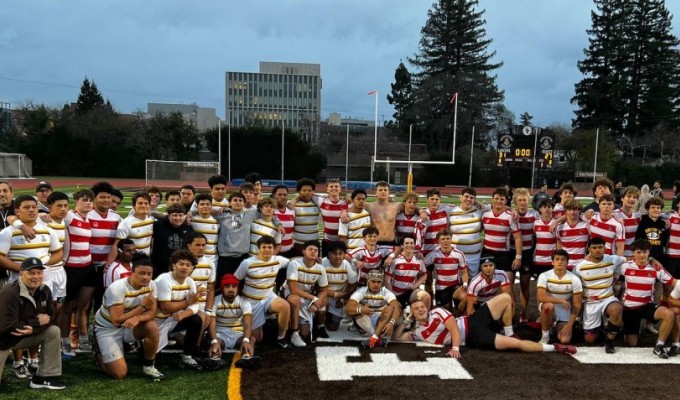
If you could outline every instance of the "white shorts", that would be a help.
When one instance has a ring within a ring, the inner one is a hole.
[[[249,299],[247,300],[251,303],[253,319],[252,324],[252,331],[264,325],[266,320],[266,315],[269,309],[270,304],[274,299],[279,298],[277,295],[271,292],[267,298],[258,301]]]
[[[226,327],[222,327],[218,326],[216,332],[217,338],[225,343],[225,348],[233,349],[239,339],[243,337],[243,332],[238,332]]]
[[[336,307],[336,300],[338,299],[329,298],[327,309],[327,312],[334,315],[340,317],[338,318],[343,318],[345,315],[345,309],[344,311],[345,301],[341,302],[342,306],[343,307]]]
[[[158,346],[157,353],[166,347],[168,343],[168,335],[177,325],[179,323],[170,316],[169,318],[163,319],[156,318],[156,322],[158,326],[159,332],[159,342]]]
[[[613,296],[600,300],[586,302],[583,314],[583,330],[593,330],[603,325],[603,320],[608,318],[604,315],[608,305],[613,302],[618,302],[617,298]]]
[[[104,364],[110,363],[119,359],[124,358],[124,351],[123,347],[124,343],[134,342],[136,339],[133,334],[133,330],[121,327],[117,328],[108,328],[95,325],[94,330],[96,340]]]
[[[66,296],[66,283],[67,279],[65,271],[62,265],[57,267],[47,267],[43,272],[43,283],[51,289],[52,295],[53,300],[55,301]]]
[[[553,320],[559,322],[566,322],[570,319],[571,311],[566,309],[560,305],[554,303],[550,303],[553,305],[554,314],[553,312]],[[544,303],[538,303],[538,307],[539,315],[543,314],[541,308]]]

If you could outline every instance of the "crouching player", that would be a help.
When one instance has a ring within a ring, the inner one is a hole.
[[[154,380],[162,380],[165,376],[155,368],[154,364],[159,338],[159,331],[155,319],[157,305],[156,300],[157,294],[156,283],[152,280],[153,270],[150,259],[145,254],[137,253],[132,261],[132,269],[130,277],[118,280],[113,283],[106,289],[101,307],[95,315],[94,332],[94,349],[96,358],[101,368],[106,374],[115,379],[123,379],[127,373],[127,366],[124,356],[123,344],[140,340],[144,340],[143,349],[144,358],[143,363],[143,374]]]
[[[326,311],[317,311],[317,317],[320,326],[325,325],[326,329],[330,331],[337,331],[338,328],[345,314],[344,308],[347,301],[357,285],[358,277],[357,271],[354,268],[345,258],[347,246],[344,242],[334,241],[336,242],[329,242],[327,248],[328,256],[321,261],[325,269],[328,282],[327,303]]]
[[[460,358],[460,346],[465,345],[469,347],[490,350],[518,350],[524,352],[554,352],[566,354],[575,354],[577,350],[574,346],[559,344],[549,345],[520,339],[514,336],[512,329],[512,318],[513,314],[512,299],[508,293],[502,293],[485,302],[471,317],[463,316],[456,319],[450,312],[442,308],[428,309],[432,299],[426,292],[418,290],[411,295],[411,307],[416,323],[410,332],[404,332],[398,328],[395,334],[395,339],[406,341],[423,341],[435,344],[446,345],[451,345],[448,355],[455,358]],[[502,321],[504,327],[505,335],[498,334],[498,321]]]
[[[467,315],[470,316],[483,304],[491,299],[501,293],[507,293],[512,295],[512,286],[505,273],[501,271],[496,271],[494,258],[490,255],[483,255],[479,260],[480,266],[480,273],[473,278],[470,283],[467,294]]]
[[[310,326],[317,310],[325,310],[324,305],[326,301],[328,283],[325,268],[316,261],[319,255],[319,241],[307,241],[302,246],[303,258],[294,260],[289,263],[287,269],[287,281],[285,294],[290,307],[291,344],[295,347],[306,347],[303,337],[308,337],[310,332]],[[328,336],[322,325],[317,330],[317,334],[327,338]],[[318,291],[314,288],[318,286]]]
[[[254,355],[254,347],[256,339],[252,334],[252,308],[249,302],[238,295],[239,280],[232,274],[225,274],[220,282],[221,294],[216,298],[209,327],[209,334],[211,339],[210,352],[210,357],[217,358],[221,357],[223,349],[231,349],[240,348],[241,358],[236,362],[235,367],[253,369],[259,367],[262,362],[261,357]]]
[[[345,308],[346,312],[353,317],[356,323],[366,334],[370,335],[369,339],[363,342],[363,346],[367,348],[386,346],[393,333],[397,318],[401,315],[401,309],[395,295],[390,291],[382,286],[383,280],[383,273],[377,269],[369,271],[367,278],[368,285],[357,289],[351,296]]]
[[[557,331],[557,336],[560,343],[566,344],[571,342],[573,327],[574,323],[580,312],[582,303],[582,285],[580,279],[567,270],[569,255],[566,250],[561,249],[553,251],[551,256],[553,269],[540,274],[537,281],[537,290],[536,294],[540,313],[542,336],[540,343],[549,343],[549,329],[555,324]]]

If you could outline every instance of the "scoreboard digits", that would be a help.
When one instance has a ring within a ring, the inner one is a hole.
[[[497,165],[500,166],[508,165],[520,167],[530,167],[536,156],[536,164],[539,169],[553,168],[554,139],[554,135],[551,131],[544,129],[535,132],[536,128],[524,127],[528,129],[529,135],[505,133],[498,135],[498,150]],[[538,139],[536,145],[536,154],[534,154],[534,143],[536,134],[538,134]]]

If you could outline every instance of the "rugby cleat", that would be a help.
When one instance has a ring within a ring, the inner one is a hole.
[[[555,352],[563,354],[576,354],[577,350],[575,346],[556,343],[555,345],[554,343]]]
[[[58,379],[54,377],[36,377],[32,378],[30,383],[30,387],[36,389],[43,389],[60,390],[66,387],[64,383]]]
[[[616,350],[614,346],[613,340],[609,339],[605,339],[605,352],[608,354],[612,354],[616,353]]]
[[[249,369],[255,369],[259,368],[262,364],[262,358],[256,355],[250,356],[245,355],[239,359],[235,364],[236,368]]]
[[[671,346],[671,347],[667,352],[668,356],[671,357],[676,357],[678,354],[678,346]]]
[[[143,372],[147,377],[153,381],[160,381],[164,379],[164,374],[163,374],[154,367],[150,367],[143,367]]]
[[[305,342],[300,335],[298,331],[294,331],[296,332],[293,332],[290,339],[290,343],[291,343],[293,347],[299,348],[306,347],[306,343]]]
[[[669,355],[663,346],[664,345],[657,345],[654,347],[653,354],[654,354],[658,356],[659,358],[664,359],[668,359],[669,357]]]
[[[383,340],[380,338],[376,338],[372,336],[366,340],[362,342],[362,347],[371,349],[377,347],[384,347]]]
[[[324,338],[326,339],[330,337],[324,327],[319,327],[318,329],[317,327],[316,334],[313,336],[320,338]]]

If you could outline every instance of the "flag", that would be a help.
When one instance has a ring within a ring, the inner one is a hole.
[[[376,90],[369,92],[368,95],[372,95],[377,93],[377,90]]]
[[[454,103],[457,99],[458,92],[457,94],[457,92],[453,94],[450,100],[450,103],[453,104],[454,104]]]

